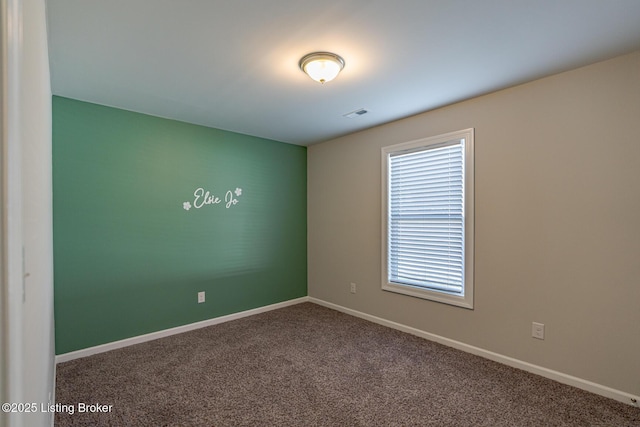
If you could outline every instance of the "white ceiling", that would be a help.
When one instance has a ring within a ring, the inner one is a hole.
[[[57,95],[300,145],[312,144],[510,86],[640,49],[640,0],[342,0],[338,1],[296,0],[47,0],[52,92]],[[344,58],[347,66],[334,81],[322,85],[311,80],[298,69],[298,61],[304,54],[319,50],[335,52]],[[361,107],[370,112],[352,119],[342,116]]]

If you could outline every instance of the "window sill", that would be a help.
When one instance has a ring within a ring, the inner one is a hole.
[[[418,287],[402,284],[389,282],[384,284],[383,282],[382,289],[386,291],[402,294],[446,304],[452,305],[473,310],[473,299],[472,295],[466,295],[462,296],[439,291],[433,291]]]

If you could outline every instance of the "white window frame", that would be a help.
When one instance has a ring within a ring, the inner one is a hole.
[[[473,310],[474,278],[474,128],[463,130],[394,145],[382,147],[382,266],[382,289],[388,291],[462,307]],[[390,160],[391,156],[401,153],[433,148],[464,139],[463,168],[464,177],[463,182],[464,243],[463,280],[463,290],[461,294],[395,282],[389,280],[389,223]]]

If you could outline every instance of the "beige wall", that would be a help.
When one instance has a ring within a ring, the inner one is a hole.
[[[409,326],[631,394],[640,395],[640,177],[640,52],[617,58],[477,98],[310,147],[308,151],[308,180],[309,296]],[[471,127],[475,128],[475,310],[470,310],[381,291],[381,186],[380,147]],[[546,339],[542,341],[531,338],[531,321],[546,324]],[[349,293],[349,282],[357,283],[358,293]]]

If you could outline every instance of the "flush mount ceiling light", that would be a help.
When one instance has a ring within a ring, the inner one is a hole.
[[[344,68],[345,62],[340,56],[329,52],[316,52],[305,55],[300,61],[299,64],[300,69],[306,73],[310,77],[317,82],[324,83],[333,80],[340,72]]]

